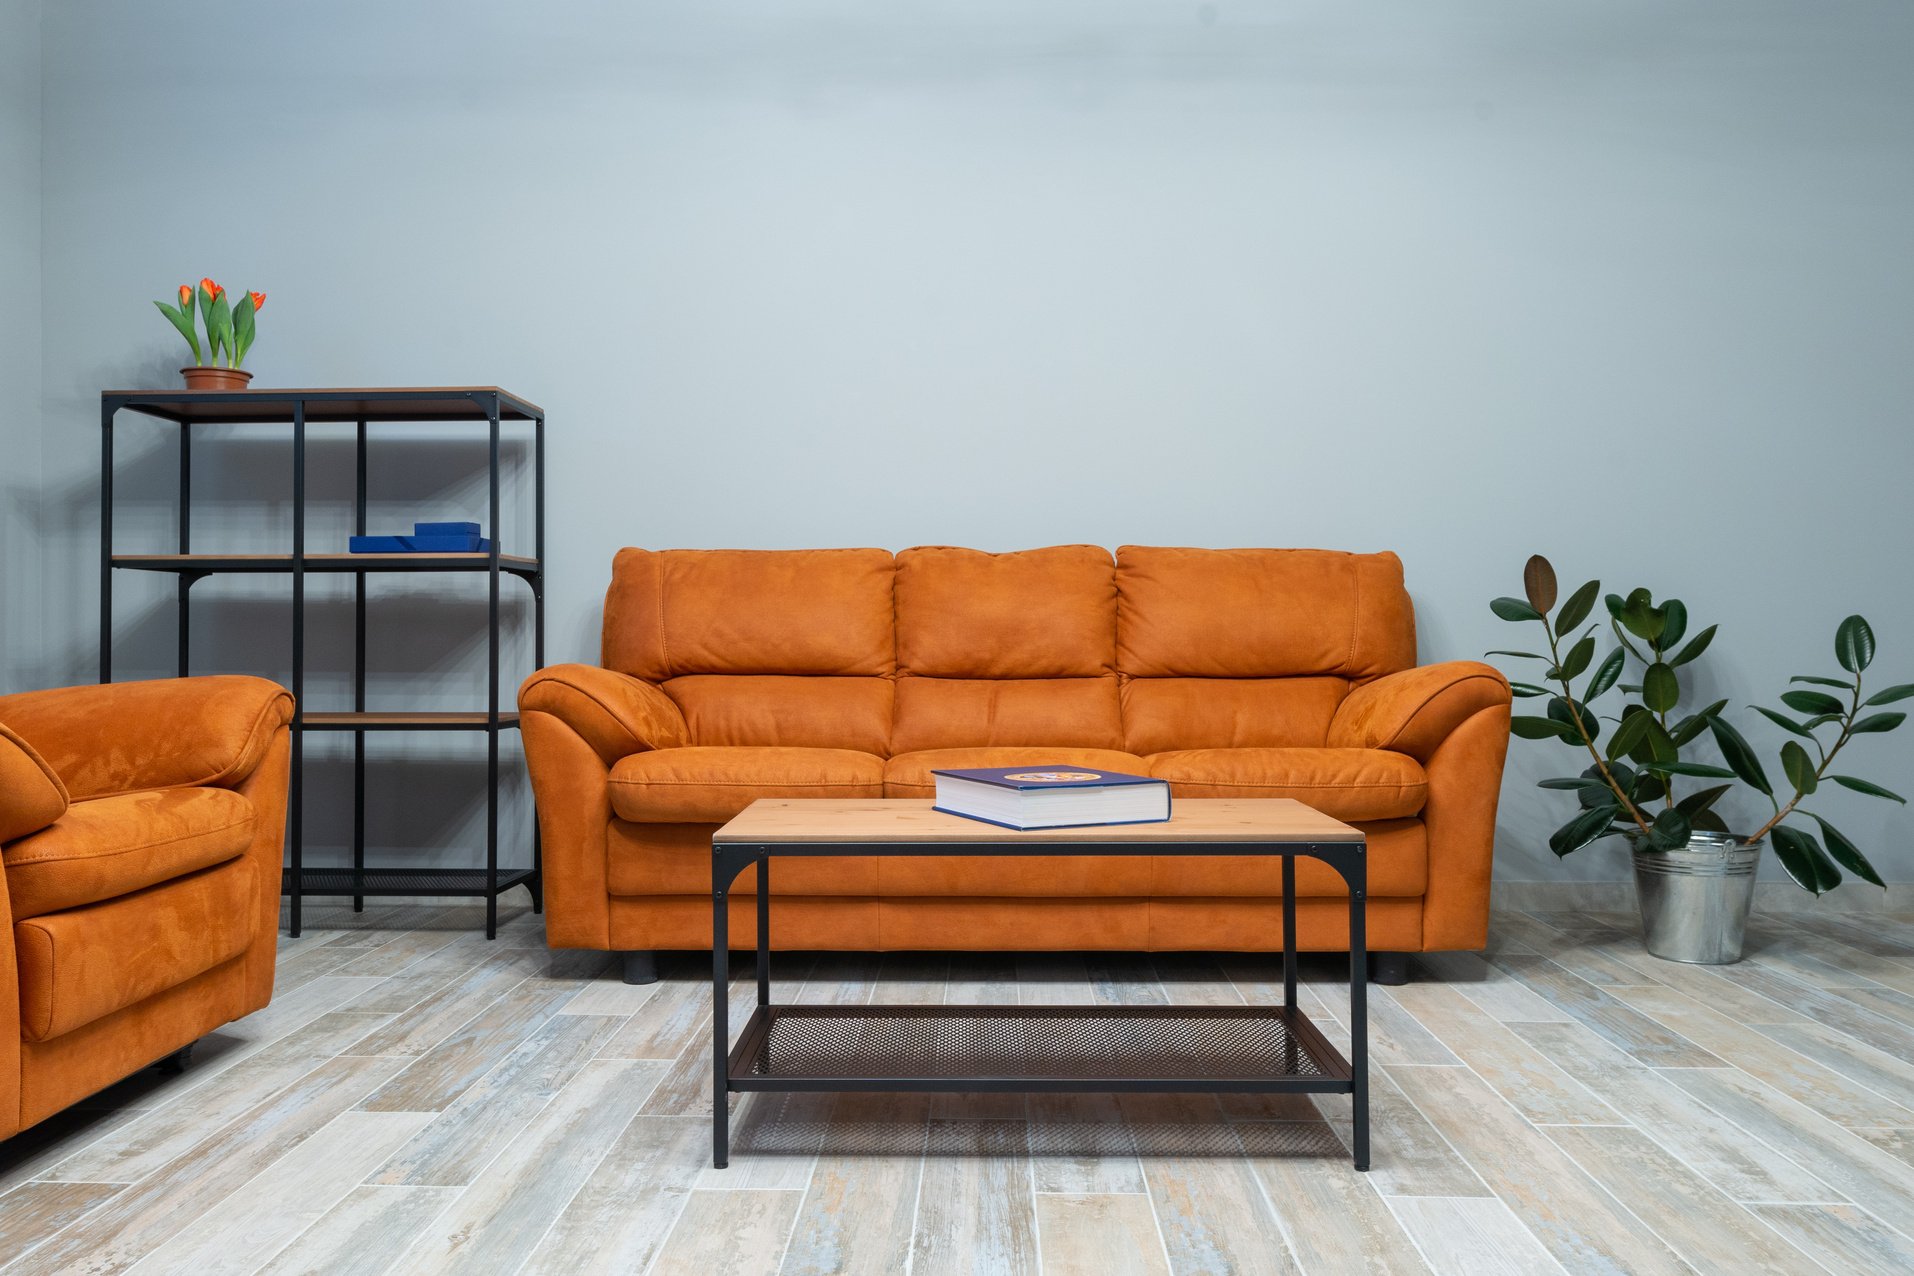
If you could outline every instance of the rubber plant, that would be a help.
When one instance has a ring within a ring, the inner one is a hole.
[[[1603,837],[1622,835],[1653,850],[1680,850],[1697,830],[1733,836],[1716,808],[1739,782],[1765,798],[1773,813],[1743,844],[1772,836],[1777,857],[1796,882],[1817,895],[1840,884],[1843,869],[1877,886],[1885,883],[1857,845],[1804,803],[1828,784],[1904,804],[1903,797],[1869,781],[1831,770],[1836,758],[1858,736],[1890,732],[1901,725],[1907,714],[1879,708],[1914,696],[1914,684],[1899,684],[1865,695],[1862,682],[1875,654],[1875,637],[1863,616],[1848,616],[1835,629],[1835,659],[1847,676],[1797,675],[1779,699],[1786,710],[1749,706],[1792,736],[1779,751],[1780,787],[1743,734],[1727,719],[1725,699],[1683,714],[1683,693],[1676,670],[1699,659],[1714,641],[1716,625],[1689,634],[1688,610],[1678,598],[1656,603],[1649,589],[1602,595],[1600,580],[1590,580],[1557,605],[1557,580],[1549,560],[1537,554],[1525,565],[1523,597],[1497,597],[1490,608],[1503,621],[1540,624],[1548,651],[1494,651],[1487,654],[1542,662],[1541,683],[1512,682],[1516,697],[1545,700],[1544,713],[1515,715],[1510,730],[1522,739],[1559,741],[1587,754],[1591,764],[1575,776],[1541,780],[1540,788],[1574,792],[1581,810],[1550,836],[1551,850],[1563,857]],[[1685,752],[1707,735],[1726,765],[1694,760]],[[1601,621],[1590,621],[1599,600],[1615,644],[1597,661]],[[1595,706],[1613,693],[1619,711],[1604,714]]]
[[[229,303],[226,289],[207,276],[201,280],[197,289],[187,283],[179,285],[177,306],[160,300],[154,303],[188,342],[196,366],[241,368],[256,336],[256,314],[265,302],[265,292],[248,291],[235,306]],[[202,347],[196,319],[204,324],[207,339]]]

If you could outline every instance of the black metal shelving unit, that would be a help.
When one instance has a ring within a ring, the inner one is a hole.
[[[289,933],[299,935],[305,896],[351,896],[358,911],[367,897],[465,896],[485,899],[487,937],[496,936],[498,895],[518,885],[528,887],[536,910],[542,908],[541,856],[535,820],[530,867],[499,867],[499,778],[501,734],[518,728],[518,714],[500,710],[500,604],[502,579],[513,576],[529,586],[534,605],[534,668],[544,665],[544,410],[495,386],[382,389],[348,388],[221,391],[110,391],[102,393],[101,595],[100,680],[112,681],[113,576],[116,569],[168,573],[177,577],[177,665],[179,677],[190,673],[190,613],[192,585],[211,575],[290,575],[292,600],[291,689],[297,703],[292,729],[292,768],[285,892],[290,902]],[[306,547],[306,446],[308,425],[356,426],[355,530],[366,534],[369,425],[440,423],[485,423],[489,429],[489,552],[462,554],[308,554]],[[368,710],[366,702],[367,578],[376,573],[484,573],[488,578],[488,690],[485,710],[469,712],[397,712]],[[488,792],[486,864],[483,868],[443,869],[368,867],[365,863],[365,735],[375,731],[479,731],[487,736]],[[291,552],[274,554],[193,553],[191,538],[193,431],[207,425],[289,425],[294,512]],[[178,425],[179,488],[176,554],[116,554],[113,548],[114,420],[124,410]],[[303,855],[303,737],[312,731],[351,732],[354,738],[353,865],[349,868],[307,867]],[[355,633],[353,709],[336,712],[308,711],[305,704],[305,583],[308,573],[341,573],[355,576]],[[501,440],[504,423],[530,423],[534,457],[534,552],[529,556],[505,554],[501,509]]]

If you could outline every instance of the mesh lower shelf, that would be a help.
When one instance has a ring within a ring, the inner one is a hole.
[[[741,1035],[729,1068],[733,1081],[775,1088],[779,1082],[812,1080],[821,1082],[961,1080],[971,1082],[1255,1081],[1282,1078],[1347,1082],[1349,1067],[1300,1013],[1268,1008],[1155,1007],[774,1007],[757,1011]]]

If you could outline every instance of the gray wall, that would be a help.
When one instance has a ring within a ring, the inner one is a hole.
[[[257,7],[91,2],[50,7],[46,17],[46,642],[41,677],[88,677],[94,619],[95,396],[102,385],[170,381],[180,351],[146,301],[204,273],[271,293],[253,363],[264,384],[500,382],[551,410],[552,657],[591,659],[609,558],[617,546],[1036,545],[1063,541],[1393,547],[1405,557],[1428,660],[1529,643],[1485,610],[1541,549],[1570,576],[1678,592],[1722,633],[1699,694],[1772,699],[1790,673],[1828,669],[1838,617],[1864,610],[1881,633],[1884,671],[1914,678],[1914,603],[1906,586],[1914,325],[1914,11],[1898,0],[1642,0],[1232,3],[840,0]],[[1620,854],[1601,848],[1557,869],[1543,839],[1562,812],[1529,784],[1560,766],[1542,745],[1516,745],[1498,867],[1505,880],[1617,877]],[[253,433],[204,458],[206,543],[261,543],[284,526],[283,494],[260,514],[251,486],[283,492],[283,453]],[[448,699],[474,687],[468,608],[448,622],[402,598],[375,644],[391,688],[418,671]],[[441,465],[395,443],[379,473],[385,512],[475,509],[471,454]],[[277,604],[233,589],[201,616],[202,641],[225,662],[272,671],[285,633]],[[127,536],[166,534],[171,451],[159,430],[126,443]],[[1907,814],[1859,801],[1828,806],[1897,880],[1914,880]],[[122,609],[127,674],[166,671],[167,599],[151,592]],[[1857,746],[1853,769],[1906,788],[1913,736]],[[468,838],[470,818],[417,818],[397,791],[382,798],[405,839]],[[314,461],[335,496],[348,490],[338,448]],[[341,614],[320,607],[320,646],[339,653]]]
[[[41,648],[39,510],[41,479],[41,134],[41,0],[0,0],[0,300],[0,460],[0,694],[28,686],[37,672]]]

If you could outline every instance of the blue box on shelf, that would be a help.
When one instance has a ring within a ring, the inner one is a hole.
[[[413,534],[415,537],[438,536],[464,536],[479,537],[482,533],[481,523],[473,522],[415,522]]]
[[[411,553],[432,554],[455,553],[490,553],[491,539],[473,535],[352,536],[349,543],[350,553]]]

